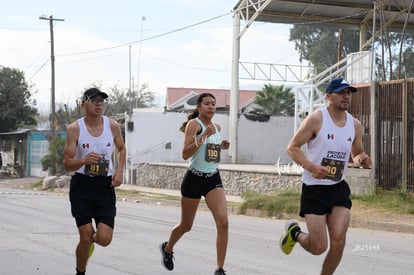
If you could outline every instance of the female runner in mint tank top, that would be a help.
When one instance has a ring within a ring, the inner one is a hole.
[[[212,121],[216,111],[216,99],[211,93],[204,93],[199,95],[197,102],[196,110],[188,116],[188,120],[184,122],[180,130],[185,133],[184,147],[182,153],[182,158],[189,161],[189,167],[183,179],[181,189],[182,198],[181,201],[182,208],[180,221],[172,230],[168,240],[160,245],[163,264],[169,270],[173,270],[174,266],[173,259],[173,250],[174,246],[185,233],[191,230],[199,203],[202,196],[204,196],[209,209],[212,213],[216,224],[217,232],[216,246],[217,260],[217,265],[214,274],[219,275],[225,274],[223,268],[227,250],[228,236],[228,223],[227,204],[224,190],[218,169],[218,164],[220,160],[220,150],[229,148],[229,142],[220,138],[220,126]]]

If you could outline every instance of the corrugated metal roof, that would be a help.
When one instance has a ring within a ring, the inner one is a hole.
[[[372,27],[373,17],[374,1],[370,0],[344,0],[340,1],[334,0],[273,0],[266,6],[265,6],[254,21],[291,24],[296,23],[327,23],[336,24],[353,28],[358,28],[365,22]],[[395,30],[402,30],[405,22],[407,18],[407,12],[411,4],[412,0],[390,0],[384,1],[384,15],[388,23],[388,27]],[[244,19],[251,18],[256,11],[263,7],[266,1],[262,0],[240,0],[233,9],[240,10]],[[408,17],[407,29],[414,30],[414,22],[413,9],[412,7]],[[377,25],[379,26],[379,17],[376,18]]]
[[[20,130],[11,131],[13,132],[0,133],[0,135],[10,135],[23,134],[28,133],[32,130],[26,129],[18,129]]]

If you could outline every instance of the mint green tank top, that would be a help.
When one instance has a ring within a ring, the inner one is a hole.
[[[206,158],[208,153],[207,152],[209,146],[214,146],[220,148],[221,140],[221,137],[215,123],[213,123],[216,133],[208,137],[189,160],[189,166],[198,171],[205,173],[212,173],[217,171],[219,162],[214,161],[207,161]],[[201,132],[197,134],[195,138],[199,138],[205,131],[206,127],[203,123],[199,118],[195,118],[196,122],[199,123],[202,129]],[[219,149],[217,154],[220,154],[220,149]]]

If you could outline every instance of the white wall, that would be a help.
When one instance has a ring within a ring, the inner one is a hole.
[[[181,153],[184,135],[179,129],[180,125],[186,120],[186,115],[177,113],[159,113],[140,111],[136,112],[135,108],[131,119],[134,123],[134,130],[129,132],[126,128],[125,136],[128,153],[128,159],[132,159],[132,164],[137,164],[143,162],[184,162],[181,157]],[[171,142],[171,149],[166,149],[165,146],[169,142]]]
[[[293,123],[294,125],[294,117],[278,117],[272,116],[268,122],[257,122],[248,120],[241,114],[239,122],[239,132],[238,159],[238,163],[259,164],[275,164],[280,156],[280,163],[292,163],[286,152],[286,148],[288,143],[292,137],[294,132]]]
[[[128,159],[132,161],[132,169],[135,169],[138,163],[147,162],[185,162],[181,157],[184,135],[179,129],[182,124],[187,118],[187,114],[181,113],[173,113],[149,112],[144,109],[135,109],[131,119],[134,123],[134,130],[129,132],[126,128],[126,143],[128,150]],[[286,153],[286,147],[293,134],[293,117],[271,117],[268,122],[256,122],[248,120],[242,114],[239,120],[238,153],[238,164],[275,164],[280,156],[280,163],[290,163],[292,162]],[[229,119],[228,115],[220,114],[216,114],[213,120],[221,126],[221,135],[223,139],[229,139]],[[231,161],[228,155],[229,150],[222,150],[222,163],[230,163]],[[165,145],[171,141],[171,149],[166,149]],[[127,169],[131,169],[131,163],[127,162]]]

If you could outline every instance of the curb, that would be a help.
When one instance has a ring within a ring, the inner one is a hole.
[[[395,232],[404,233],[414,234],[414,225],[406,224],[401,224],[382,222],[369,221],[351,220],[351,222],[350,227],[357,228],[362,228],[376,230]]]
[[[180,200],[153,198],[149,196],[160,195],[179,197],[181,196],[179,190],[173,190],[153,188],[141,188],[137,186],[122,185],[116,189],[128,191],[135,190],[145,195],[143,197],[138,194],[132,196],[130,195],[117,194],[117,201],[125,201],[133,203],[141,203],[168,206],[180,207],[181,203]],[[354,220],[351,215],[350,227],[394,232],[414,234],[414,224],[405,224],[403,220],[398,222],[381,222],[366,220]],[[8,179],[0,178],[0,187],[23,190],[34,190],[31,186],[36,183],[41,179],[35,178]],[[263,210],[250,209],[246,214],[240,214],[238,206],[228,205],[228,211],[230,214],[251,216],[271,219],[275,219],[275,217],[266,217]],[[51,192],[60,195],[66,195],[69,191],[69,187],[65,187],[61,188],[56,188],[52,190],[36,190],[34,191]],[[240,197],[232,196],[225,196],[228,197],[227,201],[233,203],[242,203],[242,199]],[[199,210],[209,210],[203,198],[199,205]],[[276,218],[282,220],[285,218]]]
[[[398,223],[393,223],[370,221],[358,220],[352,219],[352,212],[351,217],[350,228],[361,228],[375,230],[395,232],[404,233],[414,234],[414,225]],[[138,194],[135,196],[121,195],[117,195],[118,200],[139,203],[153,204],[167,206],[173,206],[180,207],[180,201],[164,199],[142,197]],[[248,209],[246,214],[240,214],[238,207],[228,205],[228,213],[236,215],[243,215],[256,217],[270,219],[274,219],[283,220],[288,218],[283,218],[267,217],[264,213],[265,211],[258,209]],[[155,193],[161,195],[169,195],[176,192],[176,190],[167,190],[165,193],[161,192],[164,189],[157,189],[157,192],[140,191],[140,193],[153,195]],[[204,200],[202,199],[199,205],[199,210],[209,210]],[[123,190],[132,190],[130,188]],[[122,190],[122,186],[118,188]]]

